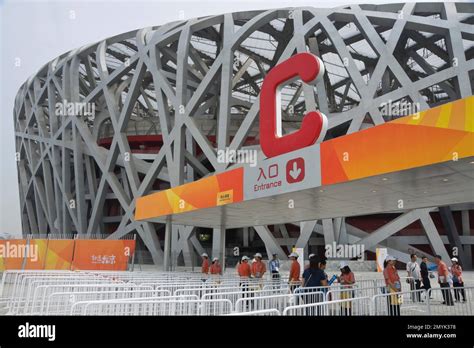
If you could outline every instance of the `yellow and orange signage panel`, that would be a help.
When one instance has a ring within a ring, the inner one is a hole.
[[[37,239],[28,240],[22,239],[16,239],[14,240],[0,240],[0,271],[7,270],[17,270],[21,269],[30,270],[68,270],[72,269],[93,270],[127,270],[128,264],[133,256],[135,249],[135,240],[75,240],[71,239],[59,240]]]
[[[423,166],[454,160],[474,155],[474,96],[473,96],[392,121],[366,130],[329,140],[321,143],[321,164],[322,184],[327,185]]]
[[[24,239],[14,239],[10,240],[6,240],[4,244],[5,248],[4,250],[6,253],[4,256],[5,268],[8,270],[18,270],[23,268],[23,264],[25,259],[24,252],[21,250],[27,250],[27,241]]]
[[[135,248],[135,240],[75,240],[75,246],[72,267],[73,270],[127,270],[128,264],[133,256]]]
[[[44,269],[49,270],[70,270],[74,251],[74,245],[75,241],[70,239],[64,240],[49,240],[48,247]]]
[[[138,199],[135,219],[139,220],[148,219],[153,217],[185,212],[227,204],[239,202],[243,200],[243,168],[239,168],[205,178],[200,180],[155,193]]]
[[[26,258],[25,269],[30,270],[43,270],[45,266],[46,258],[48,247],[48,239],[38,239],[34,240],[29,240],[29,248],[32,252],[30,256]]]
[[[0,271],[2,271],[6,270],[6,264],[5,260],[4,255],[3,253],[0,253]],[[5,240],[0,240],[0,249],[5,250]]]
[[[303,173],[311,173],[314,183],[312,187],[335,184],[373,176],[441,163],[474,156],[474,96],[471,96],[361,131],[329,140],[292,152],[271,158],[276,177],[286,169],[286,183],[284,177],[274,194],[281,194],[294,191],[296,182],[293,173],[298,177],[309,182],[310,176]],[[249,184],[242,178],[247,177],[252,168],[247,166],[221,173],[190,183],[142,197],[137,200],[135,220],[145,220],[155,218],[254,199],[251,188],[243,186]],[[265,173],[265,168],[257,167],[258,173]]]

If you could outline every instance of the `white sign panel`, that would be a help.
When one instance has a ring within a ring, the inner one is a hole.
[[[244,171],[244,200],[276,195],[321,186],[320,154],[320,148],[319,143],[315,145],[272,158],[266,159],[260,162],[254,167],[246,167]]]

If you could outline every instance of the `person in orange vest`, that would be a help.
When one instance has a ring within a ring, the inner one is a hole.
[[[438,282],[443,290],[441,290],[443,298],[443,305],[454,306],[454,302],[451,293],[449,279],[450,281],[450,276],[448,268],[445,262],[443,262],[440,255],[435,255],[435,262],[438,267]]]
[[[387,297],[388,311],[388,315],[393,316],[400,316],[400,299],[397,293],[401,291],[401,287],[400,278],[397,270],[395,266],[397,259],[389,254],[385,260],[384,265],[384,269],[383,273],[388,293],[394,294]]]
[[[204,274],[208,274],[209,272],[209,258],[207,253],[204,253],[201,255],[202,259],[202,265],[201,272]]]
[[[242,256],[241,262],[238,266],[237,270],[238,274],[239,275],[241,280],[239,286],[243,287],[242,288],[243,294],[242,298],[250,297],[249,288],[249,280],[251,276],[252,272],[249,262],[250,258],[244,255],[245,256]],[[250,303],[246,303],[246,308],[250,308]]]
[[[243,256],[241,260],[243,261],[239,264],[237,271],[238,271],[238,275],[242,278],[250,278],[252,272],[250,266],[248,262],[250,260],[247,256]]]
[[[217,275],[223,274],[222,273],[222,268],[220,264],[219,263],[219,259],[216,257],[214,257],[212,261],[212,263],[210,267],[210,274]]]
[[[466,302],[466,298],[462,276],[462,267],[461,267],[457,258],[454,257],[451,259],[452,263],[451,272],[453,276],[453,285],[455,298],[456,302],[459,302],[462,295],[463,300],[461,301]]]
[[[255,257],[255,261],[252,265],[252,269],[251,267],[252,272],[252,276],[255,278],[263,278],[263,276],[266,271],[266,267],[265,265],[262,261],[262,255],[259,253],[257,253],[253,256]]]
[[[289,257],[292,261],[290,268],[289,279],[290,290],[293,292],[298,286],[300,283],[300,276],[301,272],[300,269],[300,265],[297,259],[299,256],[297,253],[293,252],[289,255]]]

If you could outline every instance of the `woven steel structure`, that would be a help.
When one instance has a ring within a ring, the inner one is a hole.
[[[163,225],[133,221],[135,199],[148,193],[199,179],[211,173],[225,170],[228,165],[217,161],[217,150],[246,148],[258,149],[259,92],[265,74],[279,62],[299,52],[309,51],[322,58],[326,69],[325,77],[315,87],[295,82],[282,89],[283,127],[286,133],[299,128],[302,115],[308,110],[319,109],[328,116],[329,128],[326,138],[336,137],[381,124],[393,118],[473,95],[474,86],[474,3],[401,3],[385,5],[353,5],[330,9],[321,9],[309,7],[233,13],[175,22],[122,34],[69,52],[48,63],[22,86],[17,95],[14,112],[23,229],[25,234],[103,234],[116,238],[136,231],[157,264],[162,263],[163,253],[159,235]],[[415,221],[421,221],[433,251],[447,255],[443,242],[429,214],[438,208],[406,211],[380,228],[366,242],[367,251]],[[367,233],[351,225],[343,218],[301,223],[297,245],[307,245],[313,231],[327,236],[342,231],[356,240],[367,238]],[[173,226],[172,247],[174,258],[184,254],[184,263],[190,264],[192,255],[203,251],[192,226]],[[271,229],[266,226],[254,227],[268,250],[281,250],[282,246],[294,244],[283,225]],[[214,231],[214,252],[223,253],[223,231]],[[405,239],[390,245],[393,250],[405,255],[410,243]],[[469,207],[452,207],[462,210],[463,222],[469,220]],[[462,243],[467,251],[472,243]],[[450,209],[445,218],[453,219]]]

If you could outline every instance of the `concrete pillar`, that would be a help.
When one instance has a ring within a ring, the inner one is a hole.
[[[465,237],[470,235],[470,230],[469,211],[464,209],[461,213],[462,221],[462,233]],[[464,250],[466,262],[466,264],[462,266],[467,269],[472,269],[472,245],[470,244],[465,244],[464,246]]]
[[[225,264],[225,232],[226,232],[225,228],[220,228],[218,229],[213,229],[212,250],[212,256],[210,256],[211,260],[211,262],[214,257],[218,257],[222,267],[222,268],[224,272]]]
[[[178,265],[178,255],[179,257],[178,250],[179,230],[178,226],[174,225],[173,224],[171,231],[171,235],[170,256],[170,264],[169,266],[171,271],[175,270],[177,265]]]
[[[439,211],[445,230],[447,234],[450,245],[451,251],[450,249],[450,254],[457,257],[463,265],[467,263],[467,261],[457,228],[453,217],[452,212],[449,206],[439,207]],[[453,250],[454,246],[457,250],[457,255],[453,254]]]
[[[331,245],[334,241],[335,243],[334,232],[333,219],[323,219],[322,222],[324,237],[326,246],[327,245]]]
[[[249,245],[249,229],[248,227],[244,227],[243,230],[243,247],[248,247]]]
[[[164,260],[163,265],[164,271],[168,271],[172,268],[170,266],[171,252],[171,244],[172,226],[172,222],[171,217],[168,217],[166,223],[165,231],[164,252]]]

